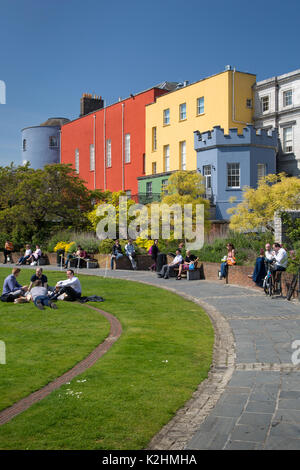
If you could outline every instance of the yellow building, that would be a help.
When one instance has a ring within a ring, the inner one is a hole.
[[[196,154],[194,147],[194,130],[202,132],[212,130],[214,126],[218,125],[224,128],[224,132],[228,133],[230,128],[237,128],[240,134],[245,126],[252,123],[254,99],[252,87],[256,80],[256,75],[244,73],[229,69],[223,72],[204,79],[192,84],[184,86],[157,98],[155,102],[146,106],[146,175],[150,175],[182,169],[193,170],[197,169]]]

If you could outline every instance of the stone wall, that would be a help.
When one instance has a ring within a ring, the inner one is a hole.
[[[276,242],[280,243],[284,243],[287,241],[286,232],[286,228],[279,214],[275,212],[274,219],[274,238]],[[300,210],[288,210],[286,211],[293,219],[294,220],[300,217]]]

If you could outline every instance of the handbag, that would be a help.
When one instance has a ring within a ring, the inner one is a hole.
[[[194,263],[190,263],[189,268],[189,270],[194,270],[195,268],[195,267]]]

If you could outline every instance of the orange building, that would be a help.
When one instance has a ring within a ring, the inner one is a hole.
[[[81,113],[80,117],[62,126],[61,131],[61,163],[71,163],[80,177],[85,181],[88,188],[115,191],[124,190],[129,195],[138,195],[138,186],[137,177],[145,175],[145,105],[154,102],[157,97],[175,88],[176,83],[165,82],[157,86],[105,107],[101,98],[85,94],[81,99]]]

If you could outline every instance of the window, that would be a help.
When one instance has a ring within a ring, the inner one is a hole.
[[[23,151],[26,151],[27,149],[27,143],[26,139],[23,139]]]
[[[179,119],[181,120],[185,120],[186,118],[186,103],[182,103],[184,104],[180,104],[179,109]]]
[[[182,141],[181,143],[180,141],[180,169],[182,170],[186,170],[186,141]]]
[[[204,112],[204,97],[201,97],[197,99],[197,115],[203,114]]]
[[[57,142],[57,137],[55,136],[50,136],[49,139],[49,147],[52,148],[56,148],[58,147]]]
[[[207,195],[211,195],[211,165],[206,165],[204,166],[203,167],[203,175],[205,179],[205,183],[206,193]]]
[[[154,127],[152,129],[152,151],[156,151],[157,149],[157,129],[158,128]]]
[[[169,193],[168,192],[166,188],[167,188],[168,184],[168,179],[163,179],[161,183],[161,190],[165,195]]]
[[[163,124],[165,125],[169,125],[170,123],[170,109],[165,109],[163,112]]]
[[[169,145],[165,145],[164,148],[164,170],[165,172],[170,170],[170,152]]]
[[[262,112],[270,111],[269,110],[269,96],[265,96],[261,98],[261,106]]]
[[[283,128],[283,151],[286,153],[292,152],[293,150],[293,131],[292,127],[285,127],[287,128]]]
[[[130,134],[126,134],[125,137],[125,163],[130,163]]]
[[[152,174],[156,174],[156,171],[157,167],[156,162],[152,162]]]
[[[257,177],[259,183],[260,179],[266,176],[266,164],[262,164],[260,163],[258,164],[257,165]]]
[[[228,188],[239,188],[240,186],[240,164],[238,163],[228,163],[227,166],[227,184]]]
[[[126,190],[125,192],[127,197],[130,198],[131,198],[131,190]]]
[[[148,196],[152,196],[152,182],[147,182],[146,185],[146,195]]]
[[[90,171],[95,171],[95,153],[94,144],[90,144]]]
[[[111,167],[112,166],[111,155],[111,139],[107,139],[106,150],[106,165],[107,167]]]
[[[284,92],[283,93],[283,105],[284,107],[289,106],[293,105],[292,104],[292,90],[288,90]]]
[[[75,149],[75,169],[76,173],[79,173],[79,149]]]
[[[143,154],[143,174],[147,173],[146,172],[146,156],[147,155]]]
[[[252,108],[252,99],[247,98],[246,101],[246,107],[250,109]]]

